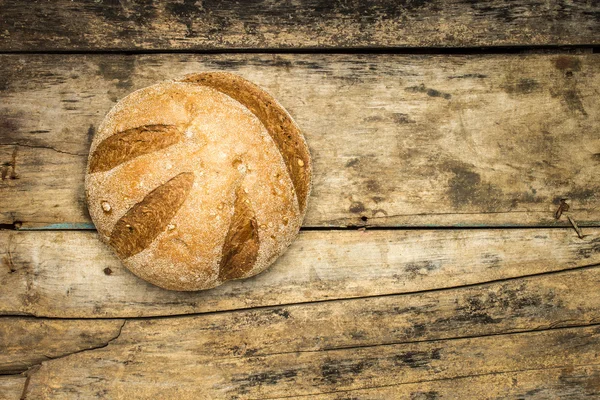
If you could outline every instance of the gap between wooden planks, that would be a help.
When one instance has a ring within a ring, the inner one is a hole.
[[[2,178],[0,182],[0,223],[28,228],[74,229],[91,226],[85,205],[83,182],[89,142],[102,118],[116,101],[131,91],[164,80],[203,70],[234,71],[268,89],[291,113],[305,133],[314,161],[314,186],[304,226],[310,227],[377,226],[383,227],[548,226],[569,226],[565,217],[558,221],[553,218],[561,198],[569,199],[571,217],[581,226],[599,225],[600,139],[596,133],[600,114],[600,97],[595,93],[600,84],[600,54],[489,55],[369,55],[277,54],[200,55],[184,54],[124,55],[0,55],[0,74],[3,78],[0,154]]]
[[[600,8],[595,1],[522,0],[518,2],[495,0],[476,2],[467,0],[393,1],[368,1],[354,2],[319,0],[299,2],[275,2],[264,0],[240,3],[235,0],[195,2],[91,2],[83,0],[56,0],[52,2],[26,2],[15,0],[5,0],[0,5],[0,51],[105,50],[177,50],[194,49],[228,51],[235,49],[346,49],[350,48],[511,46],[600,44],[597,33],[600,29],[597,16]]]

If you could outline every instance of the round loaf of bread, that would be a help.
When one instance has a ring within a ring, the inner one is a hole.
[[[186,76],[180,80],[163,82],[137,91],[122,99],[106,116],[92,142],[85,183],[89,212],[100,236],[134,274],[160,287],[175,290],[196,290],[212,288],[228,280],[250,277],[266,269],[288,246],[297,234],[306,210],[311,178],[311,161],[306,143],[298,127],[283,107],[272,97],[257,86],[231,73],[209,72]]]

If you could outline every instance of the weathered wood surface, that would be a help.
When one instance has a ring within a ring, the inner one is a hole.
[[[600,6],[594,1],[524,0],[515,3],[497,0],[476,1],[462,0],[415,0],[343,1],[316,0],[296,2],[276,2],[265,0],[239,2],[234,0],[158,2],[100,0],[92,2],[83,0],[33,1],[3,0],[0,4],[0,51],[29,50],[105,50],[238,49],[315,49],[370,47],[439,47],[586,44],[600,43],[598,35]]]
[[[28,398],[149,398],[208,399],[212,398],[247,399],[286,398],[335,392],[503,373],[561,368],[596,367],[599,361],[600,327],[567,328],[533,332],[479,337],[298,352],[286,352],[264,355],[202,356],[211,349],[201,340],[202,332],[194,331],[177,319],[162,321],[136,321],[130,323],[143,325],[131,330],[127,322],[121,335],[107,346],[46,362],[31,375],[26,394]],[[597,385],[598,376],[591,375],[583,381]],[[335,330],[335,324],[322,324],[321,330]],[[159,330],[155,324],[164,325]]]
[[[92,324],[86,321],[70,320],[51,320],[41,319],[1,317],[0,322],[0,374],[20,372],[25,370],[34,364],[66,355],[103,346],[119,335],[120,329],[124,325],[124,320],[94,320]]]
[[[26,379],[26,377],[21,375],[10,375],[6,376],[0,376],[0,400],[20,400],[22,395]]]
[[[87,349],[101,348],[117,340],[121,343],[150,345],[165,349],[165,354],[182,357],[181,351],[192,351],[197,360],[216,360],[242,356],[254,356],[314,351],[494,335],[569,326],[589,325],[600,322],[600,292],[596,290],[600,282],[600,267],[584,269],[468,287],[413,294],[342,300],[172,318],[113,320],[40,320],[23,317],[4,317],[0,329],[0,343],[5,354],[0,356],[0,373],[23,371],[37,363]],[[182,348],[179,352],[172,350],[177,346]]]
[[[504,373],[496,373],[444,380],[437,380],[342,392],[301,397],[307,400],[319,399],[324,400],[387,400],[394,399],[427,400],[452,399],[471,400],[493,399],[536,400],[558,399],[563,400],[578,400],[584,398],[594,398],[600,395],[600,366],[596,365],[573,367],[569,366],[539,370],[532,370]]]
[[[379,226],[513,226],[568,225],[567,219],[553,220],[560,198],[569,198],[571,216],[582,225],[600,225],[599,189],[600,161],[600,137],[597,133],[600,114],[600,54],[576,55],[407,56],[387,55],[204,55],[171,54],[127,56],[103,55],[5,55],[0,57],[1,96],[0,153],[2,176],[0,183],[0,223],[22,222],[23,227],[77,228],[90,227],[84,199],[83,175],[91,136],[107,111],[119,99],[131,91],[165,79],[203,70],[224,70],[236,72],[266,88],[286,106],[305,132],[314,160],[314,188],[305,222],[306,226],[374,225]]]
[[[177,292],[164,290],[142,281],[127,271],[107,247],[100,243],[94,231],[72,231],[0,232],[0,261],[0,314],[29,314],[54,317],[126,317],[185,314],[324,300],[422,291],[474,284],[593,265],[600,262],[600,229],[586,228],[584,239],[579,239],[573,229],[444,230],[378,231],[303,231],[284,255],[267,271],[251,279],[229,282],[213,290],[197,292]]]

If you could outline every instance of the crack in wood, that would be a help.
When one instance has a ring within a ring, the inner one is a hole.
[[[44,363],[69,357],[77,354],[91,351],[104,348],[109,345],[120,337],[125,326],[127,322],[127,319],[125,319],[120,326],[116,335],[111,338],[102,344],[60,355],[61,356],[50,356],[43,354],[42,356],[46,358],[47,360],[32,364],[25,367],[21,370],[15,369],[16,372],[13,372],[5,374],[0,373],[0,376],[5,376],[18,375],[23,373],[27,374],[26,386],[28,385],[31,375],[37,371]],[[1,318],[7,316],[2,316]]]

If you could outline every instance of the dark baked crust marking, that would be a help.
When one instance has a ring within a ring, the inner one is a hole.
[[[310,156],[300,130],[287,113],[273,98],[260,88],[252,83],[234,74],[219,72],[210,72],[190,75],[185,77],[182,81],[211,87],[231,97],[246,106],[261,122],[265,127],[276,144],[285,162],[296,193],[301,215],[305,211],[310,182]]]
[[[258,228],[255,215],[247,195],[243,190],[240,185],[236,192],[236,197],[234,205],[234,211],[230,225],[222,250],[222,257],[220,262],[219,279],[222,281],[244,277],[248,273],[252,270],[258,256],[259,244]]]
[[[141,201],[133,206],[116,224],[111,234],[109,243],[116,251],[120,258],[125,259],[134,255],[147,248],[158,235],[165,230],[172,219],[183,204],[192,187],[194,180],[194,174],[190,172],[185,172],[177,175],[152,191]]]
[[[99,144],[90,158],[89,165],[89,173],[107,171],[125,162],[140,156],[146,154],[168,147],[177,143],[183,139],[183,134],[177,126],[171,125],[146,125],[119,132],[109,137]]]

